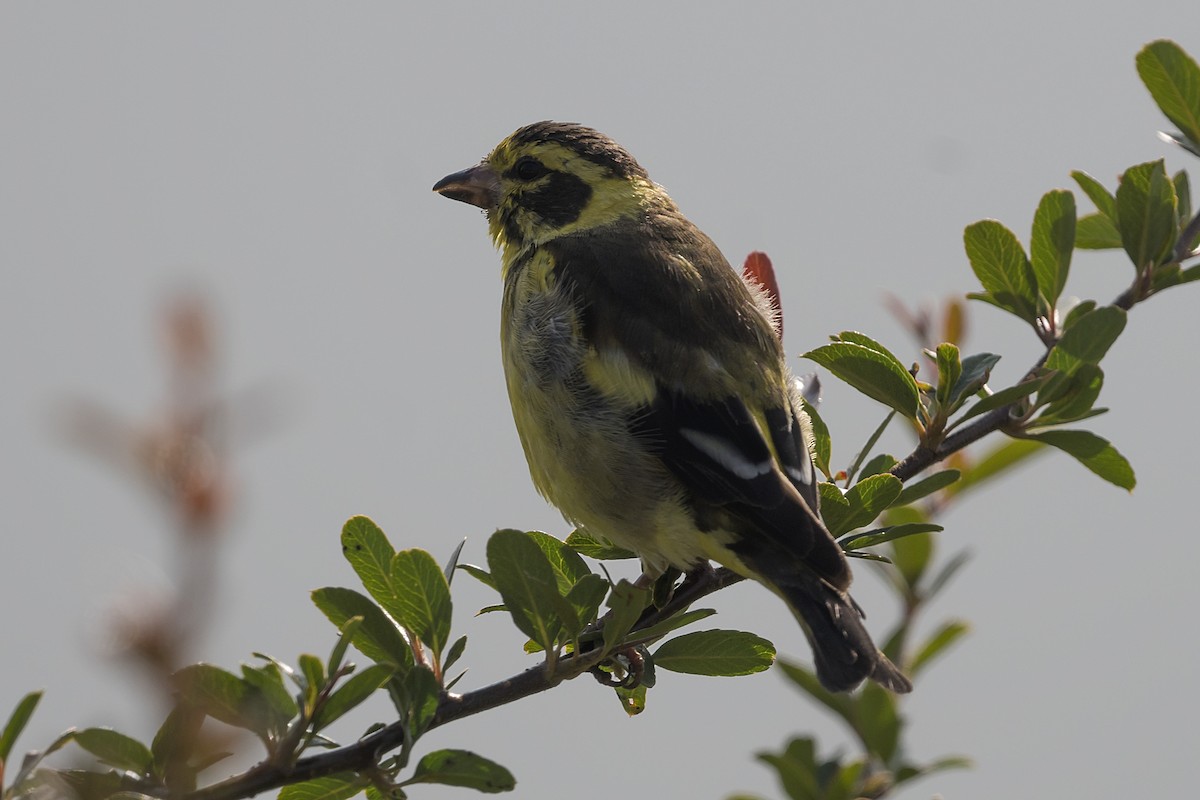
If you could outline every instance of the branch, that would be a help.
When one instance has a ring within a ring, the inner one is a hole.
[[[902,481],[907,481],[934,464],[963,449],[989,434],[1004,429],[1012,419],[1018,403],[1013,403],[985,413],[976,420],[947,436],[934,447],[921,443],[906,457],[891,469],[890,473]],[[1149,288],[1150,270],[1141,270],[1131,285],[1110,303],[1127,311],[1150,296]],[[1200,212],[1189,223],[1182,233],[1174,255],[1174,260],[1179,263],[1198,254],[1189,250],[1189,242],[1200,236]],[[1057,341],[1052,341],[1035,364],[1018,383],[1033,377],[1046,360]]]
[[[380,757],[404,744],[407,719],[389,724],[352,744],[302,758],[290,767],[266,761],[259,763],[244,773],[180,796],[181,800],[238,800],[287,785],[344,772],[368,772],[376,767]],[[548,672],[544,663],[536,665],[514,676],[463,694],[443,693],[432,721],[422,733],[466,717],[523,699],[550,689],[587,671],[602,661],[607,654],[600,650],[560,658],[554,672]],[[630,633],[648,628],[682,611],[701,598],[742,580],[741,576],[725,568],[693,572],[676,590],[666,605],[646,615]]]

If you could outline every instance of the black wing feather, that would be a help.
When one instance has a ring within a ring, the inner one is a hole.
[[[771,453],[757,424],[740,398],[730,397],[719,403],[705,403],[660,388],[656,402],[631,418],[631,430],[654,448],[666,467],[688,487],[697,510],[717,506],[750,523],[755,531],[770,540],[773,550],[782,550],[839,590],[849,586],[850,571],[841,550],[809,505],[785,480],[777,469],[769,468],[749,478],[738,474],[695,443],[689,432],[700,432],[726,443],[749,463],[772,464]],[[754,556],[759,537],[749,536],[731,546],[742,556]]]

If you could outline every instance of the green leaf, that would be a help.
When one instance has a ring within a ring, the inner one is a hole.
[[[1192,209],[1189,178],[1187,173],[1181,170],[1174,175],[1172,179],[1177,200],[1177,223],[1181,228],[1189,222],[1192,215]]]
[[[1039,291],[1046,301],[1048,312],[1054,309],[1066,283],[1076,235],[1076,210],[1074,197],[1070,191],[1055,190],[1044,194],[1035,213],[1030,244],[1030,260]]]
[[[952,578],[970,559],[970,554],[966,551],[961,551],[948,560],[928,583],[925,590],[926,598],[931,598],[938,594],[941,590]]]
[[[827,793],[818,781],[819,767],[816,758],[815,742],[809,738],[797,738],[790,741],[784,752],[780,754],[765,752],[757,754],[757,758],[775,769],[778,774],[781,785],[792,800],[829,800]]]
[[[507,529],[498,531],[489,538],[487,546],[487,557],[492,576],[508,610],[519,630],[547,651],[554,649],[563,624],[561,612],[574,613],[560,593],[555,572],[541,547],[526,532]]]
[[[842,693],[833,693],[824,688],[820,683],[814,672],[806,668],[788,661],[779,661],[779,667],[792,682],[815,700],[825,706],[846,722],[853,727],[856,703],[852,696]]]
[[[881,453],[870,459],[862,468],[860,473],[860,479],[864,479],[871,476],[888,472],[893,467],[896,465],[897,461],[892,455]]]
[[[372,600],[353,590],[339,587],[326,587],[313,591],[312,598],[314,603],[337,628],[342,629],[351,618],[362,617],[363,621],[351,638],[353,645],[368,658],[378,663],[389,663],[405,672],[413,666],[413,657],[411,647],[401,630],[396,625]]]
[[[841,523],[848,518],[851,512],[850,502],[840,488],[829,482],[821,482],[817,485],[820,502],[820,514],[827,529],[831,530],[835,527],[841,527]]]
[[[1164,131],[1158,131],[1159,139],[1178,146],[1195,156],[1200,157],[1200,145],[1194,142],[1182,134]]]
[[[845,551],[844,555],[849,558],[853,558],[889,564],[893,563],[889,557],[875,553],[859,550],[854,551]]]
[[[610,610],[603,627],[603,638],[605,651],[610,651],[623,641],[628,633],[640,618],[650,601],[650,591],[635,585],[622,578],[613,588],[606,602]]]
[[[878,757],[881,762],[886,763],[891,761],[896,752],[901,726],[901,722],[896,710],[896,701],[892,694],[878,685],[868,681],[864,686],[859,697],[856,729],[870,751]]]
[[[716,614],[715,609],[696,609],[677,614],[655,624],[638,630],[628,641],[641,642],[650,642],[661,638],[670,632]]]
[[[1122,247],[1121,235],[1114,221],[1108,217],[1098,213],[1081,216],[1077,222],[1075,244],[1078,249],[1093,250],[1117,249]]]
[[[457,569],[465,572],[492,589],[497,589],[494,581],[490,573],[483,569],[477,566],[469,564],[458,564]]]
[[[167,786],[176,791],[189,791],[195,788],[195,777],[197,770],[190,757],[197,742],[197,736],[205,718],[203,713],[184,704],[176,704],[157,731],[151,744],[155,775]]]
[[[873,449],[896,414],[892,409],[884,418],[868,438],[855,457],[853,461],[846,470],[845,479],[847,486],[855,478],[862,463],[869,452]],[[885,456],[884,459],[892,459],[892,465],[896,461],[890,456]]]
[[[930,475],[905,487],[889,507],[894,507],[907,505],[947,487],[959,479],[961,472],[955,469],[947,469]]]
[[[939,404],[944,408],[948,407],[951,399],[951,393],[962,372],[962,364],[960,358],[959,348],[952,343],[942,343],[936,347],[936,358],[938,374],[936,397]]]
[[[45,795],[56,798],[101,798],[108,800],[121,793],[126,783],[124,776],[113,770],[101,772],[91,770],[69,769],[56,769],[54,770],[39,770],[35,778],[33,788],[37,789],[41,779],[48,773],[54,782],[49,785],[60,787],[57,791],[46,792]],[[43,796],[41,791],[19,796],[21,800],[26,800],[29,796],[38,797]]]
[[[1041,407],[1062,398],[1071,391],[1073,377],[1067,373],[1059,370],[1044,370],[1045,382],[1034,403],[1034,407]]]
[[[822,764],[820,775],[829,775],[822,800],[856,800],[864,796],[869,796],[885,789],[890,782],[885,774],[864,775],[868,769],[864,758],[842,765],[838,756]],[[878,791],[876,787],[881,787]]]
[[[564,596],[581,580],[592,574],[580,555],[570,546],[556,538],[540,531],[529,531],[526,535],[541,548],[555,575],[559,593]]]
[[[1061,326],[1062,330],[1070,329],[1077,321],[1097,307],[1097,302],[1092,300],[1086,300],[1080,302],[1075,305],[1068,311],[1063,320]]]
[[[247,683],[233,674],[216,666],[201,663],[184,667],[174,674],[173,679],[182,700],[198,707],[211,717],[235,727],[250,728],[253,723],[245,717],[252,689]]]
[[[277,795],[278,800],[346,800],[360,793],[368,783],[366,779],[350,771],[283,786]]]
[[[892,562],[909,587],[916,586],[919,582],[929,564],[933,554],[934,542],[932,535],[927,533],[907,536],[890,542],[890,555]]]
[[[1022,400],[1040,389],[1046,383],[1046,376],[1041,376],[1001,390],[981,399],[970,406],[966,412],[954,422],[956,426],[978,415]]]
[[[830,337],[835,341],[842,341],[860,345],[886,356],[891,360],[903,368],[903,366],[899,359],[887,348],[878,341],[860,332],[847,330],[840,333],[835,337]]]
[[[442,663],[442,673],[445,674],[459,659],[465,650],[467,642],[467,636],[463,635],[458,638],[450,647],[445,656]]]
[[[1179,284],[1183,281],[1183,272],[1179,263],[1169,262],[1154,269],[1151,275],[1149,293],[1155,293]]]
[[[1087,313],[1078,318],[1070,328],[1065,331],[1059,341],[1051,351],[1045,363],[1046,368],[1061,371],[1072,377],[1084,364],[1098,365],[1126,326],[1127,312],[1115,306],[1104,306]]]
[[[341,536],[343,554],[357,574],[370,595],[376,599],[389,613],[395,616],[391,605],[394,595],[390,570],[395,552],[380,528],[366,516],[354,516],[344,524]]]
[[[350,617],[341,628],[337,639],[329,657],[327,668],[329,674],[334,674],[340,669],[345,656],[346,651],[350,645],[354,635],[363,623],[363,617]],[[274,662],[278,666],[278,662]]]
[[[956,409],[966,398],[980,390],[990,378],[991,370],[1002,356],[990,353],[977,353],[962,360],[961,373],[949,394],[950,409]]]
[[[575,610],[576,616],[579,621],[579,628],[569,632],[571,638],[577,637],[584,627],[596,620],[599,608],[609,591],[609,584],[604,578],[598,575],[589,573],[581,578],[566,594],[566,600]]]
[[[949,488],[950,495],[956,496],[987,481],[1012,468],[1043,449],[1039,442],[1023,439],[1012,439],[993,448],[963,471],[963,475],[959,482]]]
[[[1199,265],[1183,270],[1179,263],[1168,263],[1155,269],[1152,274],[1148,293],[1156,293],[1170,287],[1194,281],[1199,277],[1197,274]]]
[[[771,642],[748,632],[717,629],[687,633],[663,643],[653,654],[654,663],[660,668],[682,673],[711,676],[742,676],[764,671],[770,667],[775,658],[775,649]]]
[[[505,612],[509,609],[503,604],[487,605],[475,613],[476,618],[485,614],[500,612]]]
[[[9,788],[3,795],[9,797],[13,796],[24,799],[27,795],[21,792],[19,788],[26,788],[26,783],[37,770],[39,775],[42,771],[36,769],[42,761],[74,740],[76,729],[69,729],[53,740],[50,745],[41,750],[30,751],[26,753],[15,776],[9,783]],[[63,776],[66,771],[62,770],[56,770],[52,773],[57,777]],[[109,788],[108,794],[116,790]],[[111,771],[108,775],[117,775]],[[98,796],[106,796],[103,792]],[[83,773],[93,775],[96,773]]]
[[[843,494],[834,485],[825,483],[817,484],[822,499],[821,512],[827,527],[832,535],[836,537],[870,523],[900,495],[903,486],[899,479],[887,472],[866,478],[860,481]]]
[[[844,551],[854,551],[863,549],[917,534],[939,532],[945,530],[942,526],[930,523],[903,523],[857,534],[852,534],[837,541]]]
[[[1158,40],[1147,45],[1137,56],[1136,61],[1138,73],[1156,103],[1164,114],[1192,143],[1200,145],[1200,66],[1174,42],[1166,40]]]
[[[823,473],[828,479],[833,474],[830,467],[831,449],[831,438],[828,428],[814,406],[806,400],[802,400],[802,407],[809,420],[813,437],[813,460],[815,467]]]
[[[413,739],[420,737],[426,730],[436,715],[442,691],[439,681],[430,669],[424,666],[417,666],[407,675],[394,678],[386,685],[397,707],[409,721],[409,729]]]
[[[324,728],[364,701],[373,693],[385,685],[397,672],[391,664],[374,664],[353,675],[332,693],[326,702],[321,705],[312,723],[314,732]]]
[[[993,304],[1005,309],[1030,323],[1037,318],[1036,281],[1032,268],[1020,243],[1011,231],[996,220],[982,220],[966,227],[964,234],[964,246],[972,268]]]
[[[272,735],[280,734],[286,731],[288,724],[299,712],[295,700],[285,685],[281,671],[274,663],[269,663],[261,667],[257,667],[243,664],[241,668],[243,680],[256,691],[263,720],[261,729]]]
[[[92,727],[76,732],[74,738],[77,744],[103,762],[119,769],[133,772],[139,775],[147,775],[151,770],[153,759],[150,749],[137,740],[109,728]]]
[[[919,393],[915,380],[897,359],[885,351],[875,350],[856,342],[843,340],[829,343],[808,352],[803,357],[808,358],[823,366],[836,376],[864,394],[892,408],[909,419],[915,419],[919,408]]]
[[[1128,168],[1123,175],[1117,191],[1117,225],[1121,235],[1123,246],[1136,268],[1140,269],[1161,263],[1171,252],[1178,234],[1176,219],[1176,199],[1173,185],[1166,173],[1162,159]]]
[[[1116,220],[1116,200],[1112,193],[1097,180],[1085,172],[1077,170],[1070,173],[1072,177],[1097,208],[1100,215],[1110,220]]]
[[[463,549],[468,539],[464,538],[459,543],[454,550],[443,568],[443,574],[446,581],[447,585],[451,584]]]
[[[401,625],[411,631],[428,646],[438,659],[448,641],[451,627],[452,605],[448,582],[442,569],[429,553],[417,548],[397,552],[391,561],[390,570],[394,611],[392,615]]]
[[[972,768],[973,763],[970,759],[962,756],[949,756],[924,765],[918,765],[906,764],[895,772],[895,785],[898,786],[913,779],[930,775],[944,770]]]
[[[577,528],[566,538],[566,544],[580,554],[598,560],[617,560],[638,558],[636,554],[631,551],[616,547],[592,536],[582,528]]]
[[[1059,424],[1078,420],[1094,415],[1093,408],[1103,386],[1103,372],[1100,367],[1088,363],[1079,367],[1075,375],[1071,378],[1069,391],[1049,405],[1033,422],[1037,426]]]
[[[952,620],[944,623],[923,643],[907,666],[910,677],[914,678],[936,657],[969,632],[969,625],[964,621]]]
[[[426,754],[417,764],[413,776],[402,784],[432,783],[469,788],[486,793],[496,793],[514,790],[516,781],[505,767],[467,750],[445,749]]]
[[[364,791],[367,800],[407,800],[408,795],[395,784],[388,786],[386,792],[374,785],[368,785]]]
[[[298,665],[305,680],[304,685],[309,689],[309,693],[313,698],[322,689],[325,683],[324,666],[320,659],[310,654],[301,654],[298,658]]]
[[[27,694],[20,700],[9,717],[3,729],[0,733],[0,764],[6,762],[16,740],[27,724],[35,710],[43,694],[41,691],[35,691]]]
[[[463,678],[466,676],[468,670],[464,669],[456,676],[446,682],[444,675],[443,678],[446,692],[451,692],[456,684]]]
[[[1137,482],[1131,465],[1108,441],[1090,432],[1081,430],[1049,430],[1043,432],[1027,434],[1028,438],[1053,446],[1069,454],[1090,470],[1107,481],[1127,490],[1132,490]]]

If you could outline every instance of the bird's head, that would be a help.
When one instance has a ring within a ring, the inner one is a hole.
[[[441,195],[483,208],[487,214],[491,235],[507,256],[567,234],[599,228],[626,217],[636,216],[651,204],[670,202],[626,149],[599,132],[577,124],[546,121],[523,127],[502,141],[480,164],[445,177],[432,188]]]

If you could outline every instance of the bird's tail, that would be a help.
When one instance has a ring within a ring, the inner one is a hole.
[[[823,686],[831,691],[850,691],[868,677],[895,693],[906,693],[912,690],[911,681],[876,647],[865,627],[861,610],[848,594],[838,590],[807,569],[782,568],[779,561],[768,564],[759,563],[754,565],[761,576],[786,602],[804,629],[813,650],[817,675]]]

